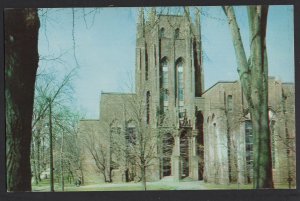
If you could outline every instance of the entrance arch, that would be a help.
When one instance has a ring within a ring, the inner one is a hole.
[[[184,130],[181,132],[180,139],[180,147],[181,165],[181,178],[184,178],[189,176],[189,143],[188,134],[186,130]]]
[[[163,138],[163,177],[167,176],[171,176],[172,172],[171,171],[171,158],[173,150],[174,143],[174,139],[171,133],[166,133]]]

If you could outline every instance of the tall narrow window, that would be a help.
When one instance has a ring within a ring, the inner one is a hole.
[[[147,47],[147,43],[145,43],[145,79],[148,80],[148,56]]]
[[[134,145],[135,145],[136,141],[136,130],[135,125],[131,122],[129,122],[127,126],[126,131],[125,137],[127,142],[127,146]]]
[[[163,109],[164,114],[168,109],[169,101],[169,90],[168,92],[169,78],[168,63],[166,59],[163,59],[161,63],[161,94]]]
[[[232,95],[228,95],[227,98],[227,111],[230,112],[233,110],[233,104]]]
[[[157,63],[157,61],[156,58],[157,60],[156,55],[156,45],[154,45],[154,54],[155,66]]]
[[[147,124],[150,124],[150,91],[147,91],[146,96],[146,120]]]
[[[245,136],[246,154],[246,170],[247,182],[250,183],[252,182],[253,174],[253,138],[252,127],[252,123],[250,120],[246,120],[248,121],[245,121]]]
[[[174,38],[177,39],[179,38],[180,31],[178,27],[175,31],[175,33]]]
[[[183,109],[184,103],[184,90],[183,73],[183,64],[181,59],[177,62],[176,67],[176,75],[177,73],[176,79],[177,87],[176,92],[178,103],[179,114],[179,118],[183,118],[184,113]]]
[[[163,153],[163,176],[170,176],[171,174],[171,162],[172,154],[174,143],[174,139],[172,135],[173,134],[168,133],[162,136],[163,140],[162,155]]]
[[[139,63],[139,65],[141,71],[142,63],[142,53],[140,48],[139,55],[139,60],[140,58]]]

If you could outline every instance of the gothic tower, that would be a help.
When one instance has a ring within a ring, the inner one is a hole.
[[[137,26],[136,53],[136,93],[145,100],[145,105],[146,111],[145,118],[148,125],[152,128],[156,129],[162,134],[161,155],[163,156],[161,160],[161,177],[171,175],[178,179],[185,177],[198,177],[198,160],[196,148],[197,146],[196,138],[198,134],[197,129],[197,110],[195,101],[197,97],[201,97],[204,87],[204,81],[202,62],[200,24],[200,17],[199,12],[195,12],[195,19],[193,22],[188,9],[185,9],[183,15],[169,15],[157,14],[155,8],[151,8],[146,20],[143,7],[139,11]]]

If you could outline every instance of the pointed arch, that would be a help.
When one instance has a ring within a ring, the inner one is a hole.
[[[176,99],[175,100],[175,105],[176,103],[178,104],[179,118],[183,118],[184,110],[184,61],[182,57],[180,57],[176,60],[175,65],[175,95]]]
[[[163,113],[165,113],[168,109],[169,90],[169,70],[168,59],[167,57],[163,57],[161,60],[160,64],[160,90],[161,108],[163,109]]]
[[[174,140],[173,135],[169,132],[163,135],[163,162],[163,176],[170,176],[172,174],[171,169],[171,160],[174,143]]]

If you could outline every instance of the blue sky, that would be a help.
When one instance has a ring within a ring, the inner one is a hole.
[[[76,57],[80,67],[71,83],[74,89],[72,107],[84,114],[86,118],[99,118],[99,104],[101,91],[108,92],[123,92],[129,91],[127,85],[134,76],[135,60],[135,51],[137,8],[102,8],[88,15],[84,18],[83,16],[94,9],[75,9],[73,30],[73,20],[72,9],[48,9],[45,15],[41,16],[41,26],[39,36],[39,52],[41,57],[52,58],[60,56],[60,62],[42,60],[39,67],[39,71],[50,71],[56,73],[58,81],[65,74],[76,66],[73,49],[73,34],[75,39],[75,49]],[[208,88],[218,81],[223,80],[237,80],[236,61],[229,28],[224,14],[221,7],[202,7],[201,23],[204,58],[205,88]],[[293,6],[271,6],[269,10],[267,37],[267,41],[269,68],[269,75],[286,82],[294,82],[294,51]],[[237,19],[240,27],[246,53],[249,54],[248,22],[246,7],[235,7]]]

